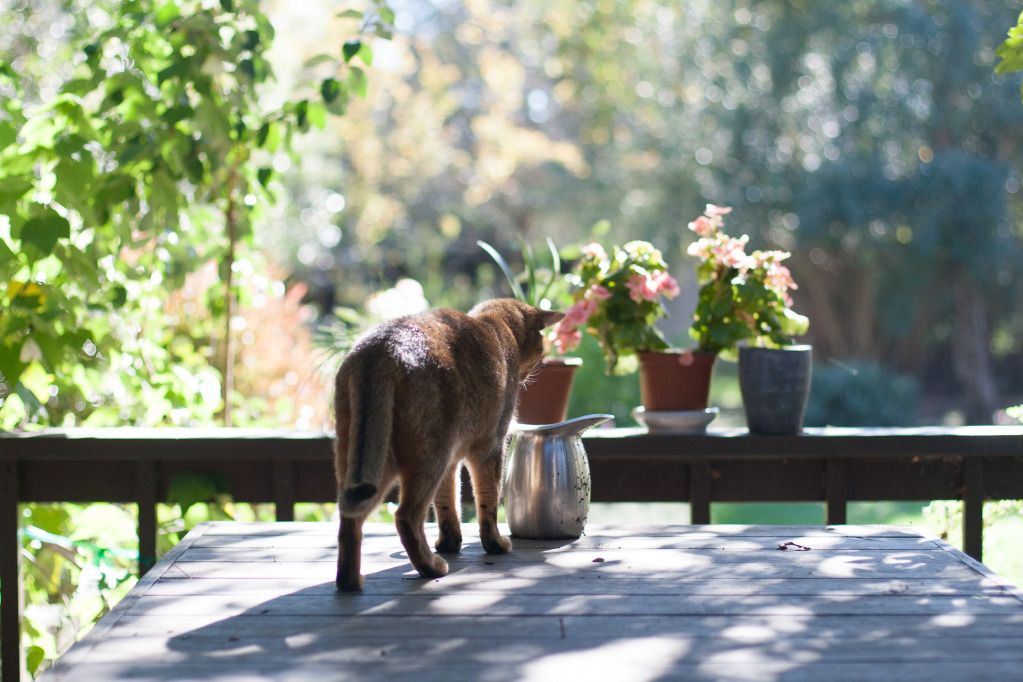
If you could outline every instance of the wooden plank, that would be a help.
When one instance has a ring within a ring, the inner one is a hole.
[[[951,614],[946,616],[890,614],[882,615],[743,615],[539,616],[499,616],[484,614],[469,616],[401,616],[374,614],[354,618],[338,615],[277,616],[270,618],[250,614],[232,615],[210,613],[202,615],[184,615],[168,619],[162,616],[127,614],[104,634],[104,640],[114,638],[130,639],[153,636],[188,639],[280,639],[285,632],[301,630],[338,642],[351,638],[390,641],[428,637],[476,639],[541,639],[570,637],[586,638],[612,635],[647,636],[662,634],[721,637],[740,642],[753,637],[801,636],[818,635],[837,639],[862,638],[876,640],[894,636],[912,636],[919,639],[947,639],[1016,637],[1023,626],[1023,615],[988,614],[982,617]]]
[[[834,526],[788,525],[716,524],[710,529],[680,524],[617,526],[592,524],[586,527],[584,537],[598,538],[651,537],[785,537],[794,535],[807,536],[888,537],[917,538],[921,536],[918,528],[881,525],[844,525]],[[332,537],[336,539],[336,522],[297,522],[268,524],[264,522],[212,522],[206,526],[203,537],[224,536],[283,536],[292,535]],[[395,537],[394,525],[387,523],[366,523],[363,531],[369,536]],[[462,525],[463,536],[478,537],[476,524],[467,524]],[[436,529],[436,524],[427,524],[427,533],[433,533]],[[508,531],[506,524],[501,524],[504,533]]]
[[[895,563],[864,562],[855,552],[845,557],[832,557],[825,562],[788,557],[774,561],[761,560],[739,553],[720,553],[727,561],[712,561],[706,556],[675,556],[666,561],[651,557],[635,556],[629,561],[607,561],[601,551],[582,556],[577,554],[551,556],[543,563],[518,560],[512,555],[474,559],[454,557],[449,562],[451,573],[470,571],[485,580],[487,576],[500,575],[538,580],[561,575],[588,574],[610,578],[644,575],[676,579],[702,578],[726,573],[733,578],[867,578],[871,579],[912,578],[967,578],[976,574],[966,566],[943,561],[938,557],[927,559],[906,556]],[[175,577],[196,578],[266,579],[299,578],[322,581],[334,578],[332,562],[287,562],[248,564],[241,562],[205,562],[177,562],[168,574]],[[415,574],[407,560],[399,556],[393,559],[363,559],[363,572],[367,577],[384,576],[415,578]],[[604,557],[604,562],[593,561]]]
[[[896,661],[841,662],[788,660],[765,660],[755,651],[738,650],[730,655],[704,662],[673,661],[672,654],[685,651],[684,644],[667,641],[662,637],[634,642],[626,639],[620,645],[610,644],[601,649],[585,649],[531,659],[521,663],[498,661],[462,662],[452,655],[440,670],[431,665],[412,663],[408,669],[380,662],[345,666],[346,675],[340,678],[338,664],[253,663],[226,670],[211,670],[205,662],[182,665],[99,663],[85,665],[66,675],[59,671],[46,679],[76,681],[83,679],[104,680],[129,678],[138,682],[268,682],[306,682],[319,679],[355,679],[361,682],[389,682],[467,679],[483,678],[493,682],[572,679],[582,671],[588,676],[599,669],[602,679],[781,680],[788,682],[861,682],[865,680],[901,682],[932,682],[943,679],[962,680],[1018,679],[1020,661],[951,662],[947,661],[906,662]]]
[[[384,657],[388,666],[444,669],[453,658],[464,664],[524,664],[539,657],[569,654],[614,643],[649,641],[650,636],[624,636],[604,630],[601,634],[587,633],[580,637],[568,632],[564,637],[534,638],[526,642],[475,638],[395,637],[378,641],[360,637],[333,639],[310,633],[308,627],[283,631],[279,637],[251,638],[243,634],[233,637],[167,639],[153,636],[134,638],[130,644],[133,658],[149,665],[190,664],[201,658],[212,669],[236,668],[257,657],[262,665],[293,663],[298,655],[304,664],[379,664]],[[768,660],[815,655],[830,662],[940,661],[953,662],[1023,661],[1023,637],[972,637],[956,639],[954,649],[944,639],[894,635],[880,640],[865,633],[850,633],[852,637],[821,636],[810,633],[786,634],[761,630],[728,627],[724,633],[717,629],[694,633],[663,633],[657,636],[685,649],[688,663],[712,663],[732,654],[737,643]],[[96,645],[89,658],[94,663],[124,661],[125,639],[109,639]]]
[[[838,597],[873,595],[930,596],[935,595],[976,595],[1009,596],[1013,592],[996,581],[981,577],[946,579],[875,580],[851,578],[766,578],[741,580],[725,576],[714,579],[693,578],[673,583],[670,591],[680,595],[774,595],[811,596],[821,594]],[[653,595],[665,593],[666,580],[635,577],[609,579],[599,575],[589,578],[572,575],[547,577],[541,580],[493,575],[484,577],[480,572],[461,571],[439,580],[426,581],[388,577],[367,576],[365,594],[394,595],[411,593],[494,592],[536,595],[585,595],[602,594],[629,595],[640,594]],[[307,595],[334,596],[336,592],[333,583],[318,583],[314,581],[289,579],[243,580],[211,578],[207,579],[163,577],[146,592],[154,596],[177,596],[216,594],[282,596],[300,591]]]
[[[604,560],[628,560],[639,553],[663,552],[666,557],[678,554],[690,555],[699,552],[706,552],[718,562],[718,555],[741,554],[741,559],[722,558],[723,561],[738,560],[770,561],[783,560],[774,555],[782,551],[778,545],[790,547],[810,547],[799,543],[789,546],[773,541],[766,543],[737,543],[731,546],[726,543],[719,547],[707,546],[666,547],[654,550],[644,550],[615,547],[592,548],[569,545],[538,552],[514,548],[502,561],[531,561],[558,554],[577,553],[584,551],[595,552]],[[329,547],[246,548],[242,547],[204,547],[191,549],[181,561],[260,562],[335,562],[337,555],[337,548]],[[833,554],[839,557],[854,553],[868,560],[876,560],[881,555],[886,556],[890,553],[876,546],[856,548],[847,547],[831,548],[814,546],[809,550],[817,554]],[[474,542],[465,544],[458,556],[462,560],[480,559],[486,556],[482,546]],[[904,552],[940,552],[937,547],[930,543],[921,547],[909,545],[890,550]],[[363,556],[367,556],[369,547],[363,546]],[[789,548],[788,552],[803,551]]]
[[[268,601],[260,595],[212,594],[197,596],[142,596],[132,608],[135,614],[159,615],[171,618],[183,615],[201,615],[209,613],[236,614],[245,611],[264,617],[320,615],[426,615],[447,616],[483,613],[512,616],[569,615],[804,615],[965,614],[972,615],[1020,613],[1020,603],[1012,596],[969,595],[965,596],[928,596],[886,595],[835,596],[819,595],[785,597],[776,595],[680,595],[663,592],[659,594],[579,594],[539,599],[535,595],[494,592],[471,592],[436,594],[414,592],[396,596],[364,594],[325,598],[321,595],[289,594]]]
[[[178,556],[186,551],[193,540],[204,532],[205,527],[202,523],[186,535],[182,540],[148,571],[144,574],[128,594],[92,628],[87,639],[79,640],[58,661],[70,665],[85,660],[92,646],[103,639],[106,633],[115,627],[121,618],[134,609],[138,600],[144,596],[149,587],[172,568]]]
[[[542,541],[512,537],[513,551],[526,553],[578,551],[582,549],[635,550],[643,549],[690,550],[704,549],[722,551],[777,551],[780,545],[791,542],[814,551],[844,550],[867,551],[919,550],[924,551],[938,551],[939,547],[931,541],[917,537],[871,538],[836,535],[779,535],[774,537],[752,536],[724,537],[707,534],[688,534],[682,537],[668,536],[654,537],[650,536],[628,537],[586,536],[573,541]],[[337,540],[331,536],[288,535],[278,536],[221,536],[203,536],[193,546],[185,560],[199,560],[205,556],[229,558],[231,554],[249,554],[250,560],[256,560],[262,551],[321,553],[327,558],[337,551]],[[368,536],[363,542],[364,551],[386,546],[393,546],[394,538],[389,535]],[[464,552],[472,554],[480,552],[477,536],[464,533]],[[431,528],[429,535],[434,536]]]
[[[576,542],[519,541],[510,556],[484,555],[472,525],[465,526],[466,551],[450,558],[450,575],[423,581],[413,571],[390,524],[369,524],[364,549],[365,592],[339,595],[334,589],[334,524],[208,524],[186,538],[187,545],[159,564],[100,627],[73,650],[81,653],[57,665],[53,679],[243,680],[341,678],[380,680],[486,679],[623,678],[838,680],[853,679],[941,680],[956,672],[968,679],[1009,679],[1023,667],[1023,602],[1015,589],[942,541],[902,530],[872,527],[656,526],[639,529],[598,527]]]

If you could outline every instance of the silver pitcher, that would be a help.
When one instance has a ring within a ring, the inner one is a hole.
[[[506,517],[512,535],[519,538],[541,539],[578,538],[582,534],[588,514],[591,486],[589,467],[581,436],[585,430],[610,420],[614,415],[599,414],[580,417],[554,424],[542,425],[515,424],[512,430],[511,456],[508,463],[505,490]]]

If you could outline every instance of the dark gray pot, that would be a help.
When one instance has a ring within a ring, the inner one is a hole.
[[[740,386],[748,427],[751,433],[779,435],[796,434],[801,431],[810,389],[812,366],[812,347],[808,345],[796,345],[777,349],[754,347],[743,347],[739,349],[739,370]]]

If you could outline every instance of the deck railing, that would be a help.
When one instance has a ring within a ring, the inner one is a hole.
[[[966,553],[981,560],[983,541],[982,507],[986,499],[1023,499],[1023,427],[965,427],[904,429],[810,429],[798,436],[751,436],[744,429],[713,431],[706,435],[651,435],[628,429],[591,430],[584,439],[591,467],[593,501],[688,501],[693,524],[710,523],[711,502],[825,501],[827,524],[845,524],[847,501],[964,500],[963,543]],[[30,434],[0,434],[0,652],[3,682],[18,680],[20,623],[19,584],[18,504],[24,502],[114,502],[137,503],[140,570],[144,571],[156,561],[156,504],[165,499],[169,483],[178,473],[207,473],[227,482],[228,491],[236,502],[275,503],[277,520],[293,520],[295,502],[333,502],[336,496],[329,436],[304,433],[245,429],[194,430],[190,429],[114,429],[35,432]]]

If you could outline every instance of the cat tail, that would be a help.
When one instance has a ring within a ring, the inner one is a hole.
[[[363,516],[371,511],[378,496],[385,461],[390,450],[394,405],[394,385],[384,373],[376,373],[371,365],[363,370],[350,385],[350,422],[351,426],[347,457],[347,472],[339,500],[339,507],[342,515],[348,517]]]

